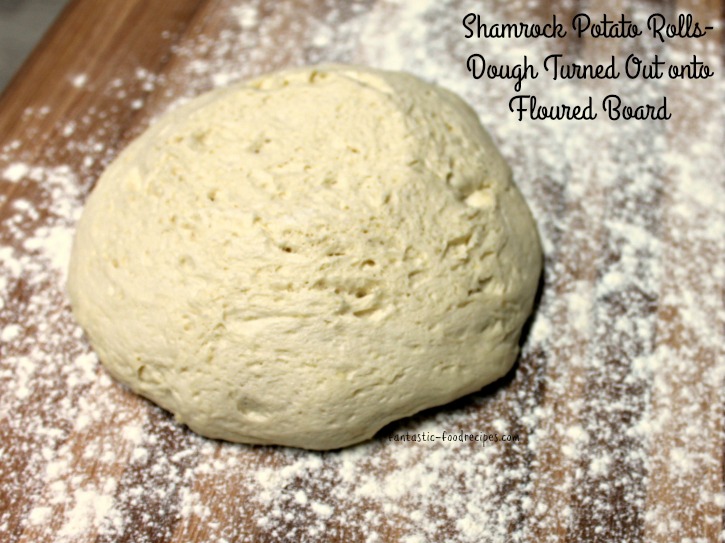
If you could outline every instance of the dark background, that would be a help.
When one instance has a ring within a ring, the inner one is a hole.
[[[0,0],[0,91],[2,91],[53,21],[61,11],[67,0]]]

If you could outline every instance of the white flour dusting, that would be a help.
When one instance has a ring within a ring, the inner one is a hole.
[[[98,89],[128,111],[141,110],[156,92],[170,108],[208,88],[284,66],[341,61],[409,71],[457,91],[473,105],[511,163],[515,177],[538,221],[546,254],[545,287],[516,372],[502,384],[451,405],[393,425],[370,443],[330,454],[224,444],[203,439],[177,426],[165,413],[121,388],[104,373],[71,316],[63,290],[73,228],[96,172],[118,152],[103,145],[112,130],[103,111],[92,109],[79,119],[61,119],[45,160],[30,164],[22,155],[23,141],[10,142],[0,152],[0,202],[5,208],[0,236],[0,413],[3,419],[0,472],[6,509],[0,508],[0,540],[54,540],[145,541],[193,539],[200,525],[208,541],[446,541],[451,542],[657,540],[707,541],[725,538],[722,529],[723,386],[725,377],[725,221],[723,84],[716,40],[683,40],[663,46],[654,40],[635,40],[641,54],[686,61],[694,53],[714,66],[717,77],[704,81],[602,82],[526,80],[525,91],[550,104],[616,91],[632,100],[654,102],[667,94],[675,117],[665,122],[518,122],[507,109],[512,82],[473,80],[464,68],[467,55],[478,51],[500,63],[516,63],[524,53],[537,61],[555,50],[587,62],[601,61],[601,50],[532,39],[465,41],[460,21],[467,11],[460,3],[378,1],[373,4],[286,1],[269,8],[262,2],[222,2],[228,24],[216,34],[202,34],[173,48],[179,63],[171,73],[159,77],[140,65],[131,77],[98,83],[85,73],[68,76],[71,88]],[[470,443],[390,440],[395,436],[440,434],[445,431],[519,435],[519,442]],[[475,4],[489,22],[535,19],[526,1]],[[47,116],[48,107],[26,111],[28,119]],[[640,9],[627,14],[641,22],[649,14]],[[57,161],[56,156],[76,156],[72,164]]]
[[[78,74],[72,77],[71,80],[72,85],[77,88],[81,88],[84,87],[88,80],[88,75],[84,73],[80,74]]]
[[[13,163],[6,167],[2,175],[3,179],[13,183],[17,182],[28,174],[29,170],[28,165],[21,163]]]

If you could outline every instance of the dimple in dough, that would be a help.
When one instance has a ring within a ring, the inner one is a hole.
[[[520,332],[532,308],[543,261],[535,224],[506,164],[472,109],[453,93],[408,74],[334,65],[281,71],[206,94],[169,113],[128,146],[106,170],[88,200],[77,229],[70,266],[68,289],[74,313],[106,368],[116,379],[175,414],[177,419],[204,436],[245,443],[276,444],[313,449],[338,448],[366,440],[387,423],[471,393],[506,374],[517,357]]]

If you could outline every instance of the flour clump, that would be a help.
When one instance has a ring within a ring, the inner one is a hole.
[[[463,396],[503,376],[516,360],[520,332],[531,310],[541,270],[541,251],[534,221],[504,161],[472,110],[455,94],[406,74],[357,67],[331,65],[278,72],[206,94],[169,113],[128,146],[106,170],[89,197],[77,230],[70,266],[68,288],[73,310],[105,367],[117,379],[174,414],[201,435],[246,443],[279,444],[314,449],[332,449],[365,440],[391,421]]]

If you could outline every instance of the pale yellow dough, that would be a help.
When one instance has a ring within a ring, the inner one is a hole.
[[[336,65],[279,72],[204,95],[165,115],[119,155],[98,181],[79,222],[71,260],[68,289],[74,312],[107,370],[121,382],[175,414],[177,419],[204,436],[247,443],[279,444],[312,449],[338,448],[368,439],[389,422],[472,392],[505,375],[517,358],[520,331],[531,310],[541,270],[542,255],[534,221],[503,160],[472,109],[452,93],[407,74]]]

